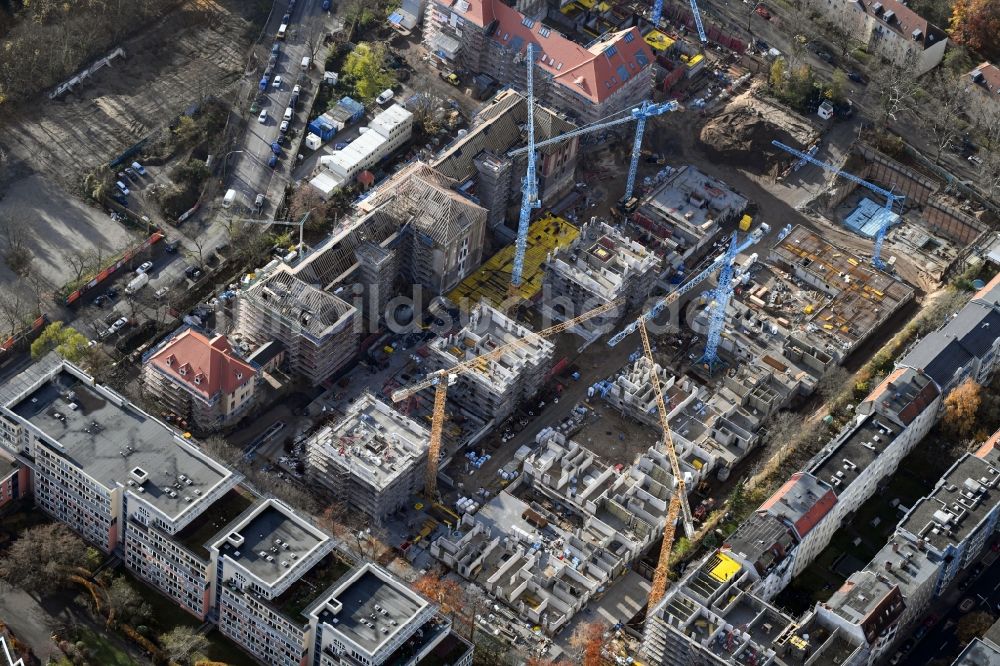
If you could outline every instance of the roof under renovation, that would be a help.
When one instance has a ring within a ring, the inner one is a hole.
[[[270,311],[298,327],[305,332],[318,339],[330,334],[353,314],[355,308],[338,297],[304,282],[292,275],[284,266],[249,286],[244,293],[244,298],[252,299],[262,308]]]

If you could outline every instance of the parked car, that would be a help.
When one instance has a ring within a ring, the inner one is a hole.
[[[338,151],[343,149],[347,147],[348,144],[344,142],[337,142],[334,147],[334,149]]]
[[[172,254],[177,252],[180,243],[179,239],[175,239],[166,243],[165,247],[165,251]]]
[[[282,81],[282,77],[279,75],[275,76],[272,82],[272,88],[279,90],[281,89]]]
[[[834,57],[829,53],[825,51],[819,51],[816,55],[822,60],[830,64],[834,63]]]
[[[758,3],[753,11],[766,20],[771,20],[771,14],[763,3]]]
[[[185,275],[192,280],[196,280],[203,274],[200,268],[196,266],[189,266],[185,271]]]
[[[143,166],[136,161],[132,161],[131,168],[141,176],[146,176],[147,172]]]
[[[275,168],[278,162],[278,156],[273,154],[268,158],[267,164],[271,169]]]
[[[115,298],[119,295],[119,291],[117,287],[111,287],[105,291],[105,296],[110,300]]]
[[[301,91],[301,85],[297,84],[293,86],[292,93],[294,95],[299,95]]]
[[[454,86],[459,86],[461,82],[460,77],[456,73],[452,72],[441,72],[440,75],[441,78],[450,84]]]
[[[99,295],[94,299],[93,304],[98,307],[103,307],[109,299],[104,295]]]
[[[129,196],[130,192],[129,188],[120,180],[116,181],[116,185],[119,190],[124,196]]]
[[[128,323],[128,319],[123,317],[116,320],[107,331],[107,335],[113,335],[124,328]]]
[[[271,53],[273,54],[277,54],[280,52],[280,48],[281,46],[279,42],[274,42],[271,48]]]
[[[282,121],[279,127],[279,131],[282,133],[286,133],[289,127],[289,123],[286,119],[285,121]]]
[[[394,93],[392,89],[387,89],[379,94],[375,101],[379,105],[383,105],[391,101],[394,97]]]
[[[855,71],[850,71],[847,76],[850,80],[860,84],[864,84],[867,82],[864,78],[859,72]]]
[[[268,115],[266,110],[261,110],[259,115],[258,118],[258,122],[262,124],[266,124]]]
[[[142,274],[148,272],[153,266],[153,261],[145,261],[134,271],[138,274]]]

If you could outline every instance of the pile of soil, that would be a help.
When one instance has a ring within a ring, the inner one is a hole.
[[[752,167],[764,171],[770,169],[776,161],[784,161],[790,157],[772,144],[775,139],[794,148],[804,149],[819,137],[816,129],[805,120],[755,98],[744,96],[732,103],[703,126],[699,139],[708,152],[716,158],[739,167]]]

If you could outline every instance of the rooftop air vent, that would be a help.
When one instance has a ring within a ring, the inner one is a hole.
[[[887,23],[892,24],[895,20],[895,14],[893,10],[889,10],[885,12],[883,18]]]
[[[147,472],[140,467],[134,467],[130,472],[130,479],[134,481],[137,485],[141,486],[148,480],[149,476]]]
[[[227,540],[228,543],[237,548],[243,545],[245,540],[243,536],[237,532],[233,532],[228,535]]]

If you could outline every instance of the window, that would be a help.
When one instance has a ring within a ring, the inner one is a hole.
[[[623,83],[628,80],[629,76],[627,69],[624,65],[617,66],[617,72],[619,77]]]
[[[544,26],[540,26],[539,33],[541,37],[547,37],[549,36],[551,32],[549,28]]]
[[[524,27],[532,28],[534,24],[533,20],[525,16],[522,20],[522,25],[526,26]]]
[[[636,61],[640,67],[646,67],[649,63],[647,57],[642,53],[636,53]]]
[[[609,58],[617,54],[617,48],[613,45],[609,47],[603,52]]]
[[[634,33],[629,32],[623,38],[625,43],[632,43],[634,40]]]

